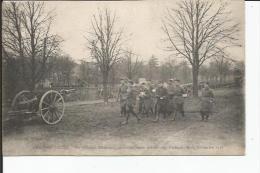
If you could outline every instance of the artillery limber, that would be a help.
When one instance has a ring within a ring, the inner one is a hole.
[[[10,111],[8,111],[9,116],[18,116],[22,114],[25,115],[40,115],[44,122],[51,125],[56,124],[61,121],[62,117],[64,116],[65,104],[64,99],[64,95],[68,94],[74,91],[75,91],[75,89],[71,89],[67,90],[63,89],[59,91],[53,90],[52,90],[36,92],[32,92],[27,90],[23,90],[16,94],[12,101]]]

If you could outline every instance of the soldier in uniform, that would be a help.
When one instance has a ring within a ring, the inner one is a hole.
[[[156,95],[159,97],[166,97],[168,94],[168,92],[166,88],[164,87],[163,82],[160,82],[157,89],[156,90]]]
[[[174,115],[176,107],[174,100],[174,96],[176,91],[174,90],[176,90],[176,86],[174,80],[176,79],[169,79],[168,83],[167,84],[168,99],[167,106],[168,115],[171,115],[172,112]]]
[[[155,115],[156,117],[154,121],[159,121],[159,114],[161,113],[165,114],[163,115],[165,116],[167,109],[167,98],[168,92],[166,88],[164,86],[162,81],[158,84],[158,88],[156,90],[156,94],[157,100],[155,104]]]
[[[139,99],[138,114],[143,113],[144,102],[145,92],[145,83],[143,82],[139,88],[139,97],[138,95]]]
[[[144,92],[143,103],[143,111],[146,115],[147,117],[149,116],[149,112],[153,113],[153,104],[152,95],[152,91],[150,87],[151,86],[148,86],[144,88]]]
[[[214,95],[212,89],[211,90],[208,83],[204,83],[204,88],[202,89],[201,102],[201,106],[200,111],[202,119],[202,121],[206,120],[207,121],[209,117],[209,116],[212,112],[213,105],[214,101]]]
[[[168,91],[169,99],[173,99],[175,93],[175,89],[176,87],[174,81],[174,79],[169,79],[168,85],[167,89],[168,87]]]
[[[120,112],[121,116],[125,115],[126,113],[126,108],[127,92],[127,87],[128,89],[126,82],[124,78],[121,78],[120,81],[121,84],[120,85],[118,94],[117,101],[119,100],[120,102]]]
[[[174,92],[173,96],[174,94],[174,99],[173,99],[175,106],[175,114],[172,120],[174,121],[176,116],[179,111],[183,117],[185,116],[184,111],[184,101],[183,94],[185,94],[185,90],[184,89],[180,84],[180,80],[176,79],[174,80],[175,86]]]
[[[138,122],[140,121],[140,119],[136,113],[134,112],[134,108],[136,101],[136,94],[133,86],[133,82],[131,81],[129,81],[127,91],[126,107],[126,115],[127,113],[126,119],[123,123],[122,121],[122,124],[127,124],[128,122],[128,121],[130,114],[132,114],[136,117]]]

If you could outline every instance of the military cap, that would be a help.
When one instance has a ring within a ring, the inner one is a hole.
[[[165,81],[161,80],[157,83],[165,83],[163,82]]]
[[[129,83],[133,84],[134,82],[132,80],[128,80]]]

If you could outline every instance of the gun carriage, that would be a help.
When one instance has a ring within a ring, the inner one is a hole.
[[[65,108],[64,95],[68,94],[76,90],[74,89],[69,89],[67,90],[63,89],[59,91],[54,90],[42,91],[34,92],[26,90],[23,90],[16,94],[12,101],[10,111],[8,111],[8,115],[10,116],[29,115],[36,115],[41,116],[44,122],[50,125],[53,125],[59,123],[64,115]]]

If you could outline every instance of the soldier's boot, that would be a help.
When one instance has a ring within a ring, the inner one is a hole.
[[[149,117],[149,111],[146,112],[146,117]]]
[[[133,114],[136,118],[138,123],[139,121],[140,123],[141,118],[134,113]]]
[[[156,115],[156,118],[152,121],[157,122],[159,121],[159,115]]]
[[[209,115],[207,113],[205,120],[208,121]]]
[[[171,121],[175,121],[177,113],[178,112],[174,112],[173,115],[173,117],[172,117]]]
[[[139,123],[141,119],[140,117],[137,117],[137,123]]]
[[[184,111],[184,107],[183,106],[185,105],[181,104],[180,107],[180,111],[183,118],[185,116]]]
[[[125,121],[121,123],[123,125],[128,124],[128,120],[130,115],[128,111],[127,116]]]
[[[184,110],[181,111],[182,117],[186,117],[185,116]]]
[[[201,121],[204,121],[204,112],[202,111],[200,111],[201,117]]]
[[[140,122],[141,119],[133,110],[131,111],[133,115],[137,118],[137,122]]]
[[[138,114],[142,114],[142,104],[139,104]]]
[[[121,107],[120,117],[121,115],[121,117],[126,115],[126,111],[125,107]]]
[[[166,113],[163,113],[163,119],[166,119]]]

